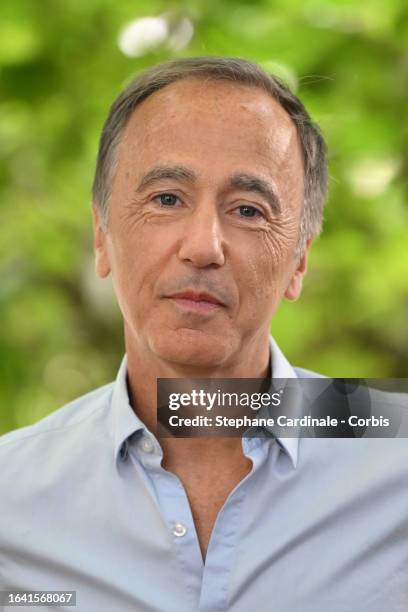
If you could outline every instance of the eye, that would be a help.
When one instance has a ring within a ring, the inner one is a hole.
[[[179,199],[175,194],[166,192],[158,195],[153,199],[159,202],[161,206],[166,207],[174,207]]]
[[[243,205],[238,207],[236,210],[239,210],[240,214],[240,216],[247,218],[255,218],[259,216],[264,216],[262,212],[258,209],[252,206],[248,205]]]

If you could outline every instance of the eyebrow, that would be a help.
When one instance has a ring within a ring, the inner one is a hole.
[[[262,196],[270,206],[273,213],[278,215],[281,214],[281,207],[280,200],[273,185],[266,180],[252,173],[239,172],[232,175],[227,180],[222,191],[226,191],[233,189],[256,193]],[[196,182],[198,178],[195,172],[184,166],[174,166],[155,166],[142,177],[135,193],[139,193],[156,182],[167,179],[182,181],[190,183]]]
[[[197,178],[196,174],[191,170],[183,166],[156,166],[146,173],[142,178],[136,190],[136,194],[142,191],[147,187],[164,179],[173,179],[193,183]]]
[[[253,192],[259,194],[267,201],[271,208],[273,213],[279,215],[281,212],[281,207],[280,200],[273,186],[265,179],[249,173],[238,173],[231,176],[227,184],[227,188],[233,188],[249,192]]]

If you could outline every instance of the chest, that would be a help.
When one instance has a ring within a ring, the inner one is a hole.
[[[221,509],[232,491],[247,474],[251,471],[252,463],[250,460],[245,460],[240,464],[229,468],[225,467],[212,471],[202,471],[198,473],[191,471],[178,470],[176,474],[182,482],[187,495],[193,518],[203,558],[205,558],[212,531],[218,515]]]

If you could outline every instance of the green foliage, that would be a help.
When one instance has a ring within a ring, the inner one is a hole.
[[[122,329],[118,310],[112,303],[110,286],[93,278],[91,246],[90,193],[99,134],[107,109],[130,75],[167,57],[212,54],[234,55],[254,59],[284,78],[298,93],[325,134],[329,143],[331,184],[324,233],[314,246],[303,296],[297,304],[283,304],[272,323],[272,331],[293,363],[334,376],[404,377],[408,375],[408,208],[407,204],[408,134],[406,115],[408,83],[408,7],[403,0],[330,1],[316,0],[243,1],[221,0],[115,2],[111,0],[42,0],[2,0],[0,7],[0,222],[0,433],[32,422],[78,395],[113,379],[123,350]],[[117,45],[122,27],[139,17],[164,13],[176,24],[187,16],[195,31],[189,45],[172,50],[164,43],[137,57],[126,56]]]

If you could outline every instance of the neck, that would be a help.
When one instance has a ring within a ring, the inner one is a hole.
[[[151,432],[156,433],[157,423],[157,378],[264,378],[268,375],[269,365],[269,336],[263,337],[247,343],[238,354],[232,357],[228,363],[211,367],[196,367],[192,364],[181,364],[162,360],[159,356],[141,349],[133,338],[128,338],[125,332],[125,341],[128,365],[128,387],[131,406],[139,418]],[[195,460],[216,465],[223,455],[229,459],[236,458],[236,453],[242,454],[241,438],[161,438],[160,442],[164,452],[164,464],[170,465],[179,459],[187,456],[190,463]]]

